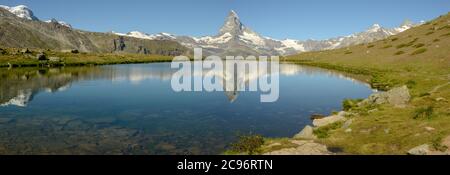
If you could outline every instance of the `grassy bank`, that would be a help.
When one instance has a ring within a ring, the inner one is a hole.
[[[327,131],[326,137],[316,140],[319,142],[324,143],[330,147],[341,147],[345,152],[355,154],[403,154],[413,147],[426,143],[438,147],[442,138],[450,134],[450,25],[450,18],[448,14],[427,23],[381,41],[328,51],[309,52],[283,58],[282,60],[307,65],[315,66],[357,74],[367,75],[371,77],[368,81],[374,88],[386,90],[403,85],[407,85],[413,98],[405,108],[398,108],[388,105],[380,105],[370,112],[362,111],[353,117],[352,132],[346,132],[340,128]]]
[[[150,55],[117,53],[112,54],[106,53],[83,53],[61,52],[54,51],[48,50],[32,50],[28,49],[5,48],[0,48],[0,67],[27,67],[50,66],[75,66],[94,65],[117,64],[145,63],[158,62],[169,62],[173,60],[173,56]],[[45,59],[41,60],[37,59],[37,55],[41,53],[45,54]]]

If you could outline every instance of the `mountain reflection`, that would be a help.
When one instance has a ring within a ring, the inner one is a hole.
[[[69,89],[73,83],[82,81],[101,80],[108,80],[119,83],[123,81],[127,81],[135,85],[139,85],[142,81],[155,79],[165,81],[170,81],[173,75],[177,70],[170,68],[170,64],[166,63],[155,63],[153,64],[125,65],[99,66],[91,67],[73,67],[51,68],[28,68],[0,69],[0,106],[13,106],[26,107],[36,94],[43,92],[55,93]],[[236,74],[232,72],[210,72],[210,75],[216,76],[222,80],[221,83],[224,89],[233,89],[233,91],[226,91],[224,92],[230,102],[235,101],[239,94],[238,87],[243,86],[245,87],[253,81],[257,81],[259,77],[277,73],[283,76],[288,76],[300,74],[310,75],[319,74],[326,74],[329,76],[347,79],[356,83],[364,83],[348,77],[340,73],[322,69],[292,64],[280,64],[279,68],[279,72],[268,72],[250,71],[245,73],[245,76]],[[204,72],[198,71],[194,71],[192,76],[196,76],[205,75],[207,70],[201,70]],[[228,85],[233,87],[226,88]],[[236,76],[231,79],[230,76]]]

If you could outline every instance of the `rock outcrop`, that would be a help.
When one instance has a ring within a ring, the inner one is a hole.
[[[320,119],[317,119],[313,120],[313,126],[316,127],[321,127],[338,122],[347,120],[346,119],[345,116],[346,112],[339,112],[341,113]]]
[[[290,142],[298,146],[291,148],[287,148],[274,151],[263,154],[265,155],[332,155],[333,153],[329,151],[328,152],[327,146],[315,142],[311,140],[293,140]]]
[[[387,103],[392,105],[396,107],[404,107],[409,101],[411,97],[408,89],[407,86],[404,86],[400,87],[394,88],[386,92],[382,92],[373,94],[371,95],[366,99],[361,102],[360,105],[375,104],[379,105],[380,104],[385,104]]]
[[[308,140],[310,139],[312,140],[317,139],[317,135],[316,137],[313,132],[313,127],[312,127],[308,125],[303,129],[303,130],[294,136],[294,139],[304,139]]]

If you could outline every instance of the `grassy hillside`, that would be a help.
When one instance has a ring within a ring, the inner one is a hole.
[[[48,49],[56,50],[58,51],[70,49],[76,49],[83,52],[100,53],[121,53],[146,54],[171,55],[169,56],[185,54],[189,50],[175,41],[167,41],[140,39],[136,38],[119,36],[109,33],[90,32],[75,29],[63,26],[57,23],[49,23],[38,21],[33,21],[20,18],[17,17],[5,9],[0,8],[0,46],[4,47],[17,48]]]
[[[42,66],[73,66],[92,65],[115,64],[140,63],[159,62],[172,61],[173,56],[152,55],[137,54],[121,53],[84,53],[86,52],[78,53],[69,53],[50,50],[38,49],[29,49],[28,53],[21,53],[27,49],[9,48],[0,48],[0,67],[19,67]],[[46,55],[46,60],[38,60],[36,56],[42,53]],[[57,58],[56,60],[53,58]]]
[[[427,143],[438,148],[442,138],[450,135],[450,21],[450,14],[446,14],[432,21],[381,41],[334,50],[303,53],[283,58],[282,60],[332,69],[371,76],[369,82],[373,87],[383,90],[387,90],[397,86],[407,85],[411,93],[412,98],[408,106],[404,108],[397,108],[387,105],[380,105],[375,111],[361,113],[355,117],[352,126],[353,132],[347,133],[342,129],[329,130],[329,136],[319,141],[331,146],[342,147],[345,152],[359,154],[404,154],[408,150],[416,146]]]

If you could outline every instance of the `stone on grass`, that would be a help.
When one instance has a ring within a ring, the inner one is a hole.
[[[340,115],[331,115],[333,116],[326,117],[322,119],[317,119],[313,120],[313,123],[314,127],[320,127],[324,126],[338,122],[346,120],[346,118]]]
[[[318,138],[314,135],[313,131],[313,128],[311,126],[307,125],[303,130],[294,136],[294,139],[316,139]]]
[[[328,150],[326,146],[322,144],[316,143],[310,140],[292,140],[291,142],[296,145],[298,145],[295,147],[282,149],[266,153],[263,155],[329,155],[333,154]]]
[[[424,144],[413,148],[408,151],[408,154],[413,155],[426,155],[431,153],[430,146],[428,144]]]

